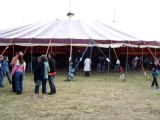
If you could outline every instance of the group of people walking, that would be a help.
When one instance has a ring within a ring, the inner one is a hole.
[[[6,75],[8,78],[9,83],[12,84],[12,91],[16,93],[17,94],[22,94],[23,92],[23,81],[26,69],[26,63],[23,58],[23,53],[21,52],[17,52],[15,56],[16,57],[13,57],[10,63],[10,64],[12,68],[11,74],[10,75],[9,70],[8,57],[2,57],[4,56],[0,55],[0,87],[4,87],[4,79]],[[50,90],[49,95],[52,95],[56,93],[56,88],[54,82],[54,78],[56,74],[56,62],[54,58],[54,54],[55,53],[51,52],[47,55],[42,55],[37,58],[37,63],[35,67],[34,73],[34,77],[35,87],[34,89],[35,97],[38,93],[39,95],[39,90],[41,83],[42,85],[42,94],[45,95],[46,93],[46,85],[47,81],[49,82]]]

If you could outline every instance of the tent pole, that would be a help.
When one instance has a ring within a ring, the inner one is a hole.
[[[157,57],[157,52],[155,47],[155,57]]]
[[[109,55],[108,57],[110,61],[110,48],[110,47],[109,45],[108,55]],[[108,64],[108,72],[109,74],[110,65],[109,61]]]
[[[72,63],[73,65],[72,60],[72,54],[73,50],[72,41],[72,16],[74,15],[69,15],[70,27],[70,39],[71,43],[70,46],[70,50],[69,63],[69,71],[72,67]]]
[[[91,60],[92,54],[92,47],[91,45],[90,52],[90,60],[93,61]],[[90,72],[91,74],[91,71]]]
[[[53,51],[52,48],[54,46],[51,46],[51,53]]]
[[[32,70],[33,60],[33,49],[31,45],[31,72],[32,74]]]
[[[13,43],[13,48],[12,57],[14,57],[14,52],[15,50],[14,45]]]
[[[127,49],[126,58],[126,74],[128,71],[128,47],[127,45]]]
[[[142,66],[141,64],[142,68],[142,72],[144,68],[143,63],[144,56],[143,53],[143,47],[142,50]]]
[[[92,56],[92,47],[91,45],[90,54],[90,60]]]

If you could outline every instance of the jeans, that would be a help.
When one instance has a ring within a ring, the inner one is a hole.
[[[17,72],[16,70],[15,74],[15,78],[16,88],[17,93],[19,91],[21,94],[23,90],[23,72]]]
[[[3,85],[4,77],[3,71],[0,71],[0,85]]]
[[[156,73],[152,73],[153,79],[151,86],[152,88],[154,85],[155,84],[157,88],[159,86],[157,80],[158,74]]]
[[[42,81],[42,93],[45,94],[46,94],[46,87],[47,79],[43,79],[41,82],[41,80],[37,80],[36,82],[35,89],[35,93],[38,94],[39,92],[39,88],[41,84]]]
[[[120,67],[119,63],[118,65],[117,63],[114,68],[114,71],[117,73],[119,73]]]
[[[97,66],[97,72],[101,72],[101,63],[98,63]]]
[[[85,76],[88,77],[89,77],[90,73],[90,71],[85,71]]]
[[[136,71],[136,65],[132,64],[132,71]]]
[[[12,83],[11,77],[10,76],[9,71],[6,71],[6,73],[9,83]]]
[[[106,65],[102,65],[102,71],[100,72],[105,72],[106,67],[104,66]]]
[[[15,73],[12,77],[12,92],[16,92],[16,86],[15,77]]]
[[[50,89],[50,93],[56,93],[56,90],[54,82],[54,76],[49,75],[48,77],[50,78],[48,78]]]

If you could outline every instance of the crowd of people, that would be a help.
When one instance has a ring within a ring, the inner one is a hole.
[[[12,92],[14,92],[19,95],[23,93],[23,81],[26,69],[26,63],[23,58],[23,56],[24,56],[22,52],[17,52],[15,56],[12,59],[10,63],[10,64],[8,62],[8,58],[9,57],[0,55],[0,87],[4,88],[4,80],[6,75],[7,77],[9,82],[12,86]],[[47,91],[46,90],[46,85],[47,81],[48,81],[50,89],[49,95],[52,95],[56,93],[56,88],[54,82],[54,78],[56,75],[56,62],[54,58],[55,54],[52,52],[51,52],[47,55],[42,55],[37,57],[37,62],[35,66],[34,74],[35,90],[34,88],[35,97],[34,95],[35,99],[38,93],[39,95],[39,90],[41,83],[42,85],[42,91],[43,97],[44,97]],[[11,73],[9,70],[9,65],[11,66],[12,68]]]
[[[4,80],[6,75],[7,77],[7,78],[9,82],[12,86],[12,92],[14,92],[19,95],[23,93],[23,81],[26,69],[26,63],[23,58],[23,56],[24,56],[22,52],[17,52],[15,56],[12,59],[10,63],[10,64],[8,62],[8,58],[9,57],[0,55],[0,87],[4,88]],[[37,57],[37,60],[34,71],[34,78],[35,86],[34,90],[35,96],[34,95],[35,99],[39,93],[40,86],[42,86],[42,93],[44,98],[45,96],[45,95],[47,92],[46,86],[47,82],[48,81],[50,89],[49,95],[52,95],[56,93],[56,88],[54,82],[54,78],[56,75],[56,63],[55,58],[54,60],[55,54],[52,52],[51,52],[47,55],[42,55]],[[155,85],[158,90],[159,88],[159,86],[157,81],[158,73],[158,67],[160,66],[159,61],[156,57],[154,60],[153,68],[152,66],[152,72],[153,80],[151,85],[152,89]],[[84,75],[88,77],[90,76],[91,69],[91,65],[92,63],[91,59],[87,56],[84,60],[84,70],[83,70],[85,74]],[[99,60],[97,64],[97,71],[100,72],[104,72],[105,68],[106,60],[104,57],[99,57]],[[132,70],[135,71],[136,69],[138,59],[136,56],[132,61]],[[116,63],[117,66],[115,71],[118,72],[118,70],[120,66],[120,60],[117,60]],[[12,69],[10,74],[9,68],[9,65],[13,68]]]

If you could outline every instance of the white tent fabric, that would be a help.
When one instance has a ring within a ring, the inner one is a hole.
[[[104,24],[99,21],[88,22],[77,19],[75,20],[57,20],[46,22],[39,22],[31,24],[24,26],[22,26],[8,30],[0,32],[0,38],[61,38],[70,38],[70,37],[74,38],[83,39],[87,39],[104,40],[137,40],[137,39],[133,37],[119,31],[109,26]],[[72,36],[70,36],[70,31],[72,34]]]
[[[139,41],[141,41],[135,37],[132,36],[118,30],[100,21],[85,21],[78,19],[70,19],[68,20],[55,20],[43,22],[38,22],[22,26],[7,30],[1,31],[0,34],[1,44],[4,38],[5,39],[19,39],[19,42],[11,42],[18,45],[28,46],[32,45],[33,46],[41,45],[42,46],[46,46],[49,44],[42,42],[46,39],[51,39],[53,42],[52,41],[50,45],[61,46],[65,45],[69,45],[71,40],[73,41],[73,46],[86,46],[87,43],[89,43],[89,40],[93,40],[96,45],[100,47],[106,47],[106,48],[110,46],[113,47],[122,47],[125,43],[127,47],[128,46],[138,47],[130,42]],[[28,43],[24,43],[23,39],[31,39],[32,39],[30,44],[29,41],[31,40],[28,40]],[[35,40],[33,39],[38,39],[42,41],[34,43],[31,42]],[[87,41],[85,43],[81,42],[83,41]],[[68,40],[70,42],[65,42]],[[111,42],[114,41],[114,44]],[[57,40],[56,42],[54,41]],[[129,42],[126,41],[131,41]]]

